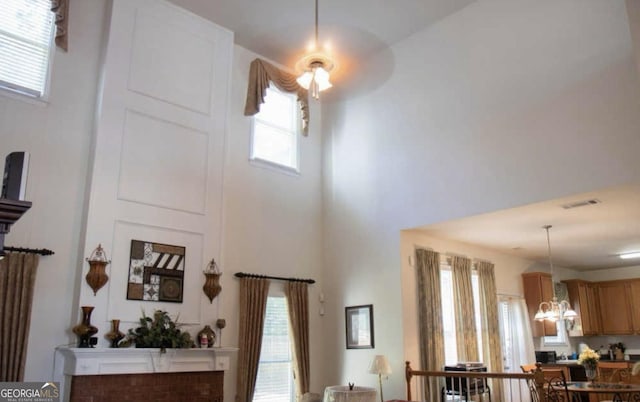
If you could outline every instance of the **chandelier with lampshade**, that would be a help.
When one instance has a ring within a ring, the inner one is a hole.
[[[551,254],[551,249],[549,231],[549,229],[553,226],[549,225],[542,226],[546,231],[547,238],[548,254],[551,278],[552,278],[552,288],[553,296],[551,301],[544,301],[539,304],[538,312],[535,314],[534,319],[538,321],[545,321],[555,322],[559,320],[573,320],[577,317],[577,313],[572,309],[570,303],[565,300],[558,301],[553,283],[553,266]]]
[[[319,48],[318,35],[318,0],[315,0],[315,41],[313,45],[313,49],[300,59],[295,66],[295,70],[301,73],[297,79],[298,84],[309,91],[311,95],[314,99],[319,99],[319,93],[333,86],[329,80],[331,72],[335,66],[335,62],[324,52]]]

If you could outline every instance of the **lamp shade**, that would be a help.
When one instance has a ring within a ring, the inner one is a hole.
[[[369,373],[374,374],[382,375],[386,375],[391,374],[392,370],[390,365],[385,355],[376,355],[373,359],[369,368]]]

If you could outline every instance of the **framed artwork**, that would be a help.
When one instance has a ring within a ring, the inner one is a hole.
[[[374,335],[373,312],[373,304],[345,307],[346,337],[346,349],[363,349],[374,348]]]
[[[135,300],[183,303],[183,287],[185,267],[185,247],[137,240],[132,240],[131,244],[127,296],[127,300]]]

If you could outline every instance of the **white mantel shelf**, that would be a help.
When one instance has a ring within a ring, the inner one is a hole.
[[[64,358],[64,374],[69,376],[145,373],[180,372],[207,371],[224,371],[229,369],[231,355],[237,352],[239,348],[227,347],[214,347],[205,349],[166,349],[166,353],[161,353],[159,348],[63,348],[59,349]]]

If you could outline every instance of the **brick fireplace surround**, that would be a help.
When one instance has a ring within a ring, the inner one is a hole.
[[[237,353],[237,348],[214,348],[205,349],[167,349],[166,353],[160,353],[159,349],[64,348],[60,350],[64,358],[62,387],[64,399],[73,402],[119,402],[123,401],[150,402],[223,402],[224,371],[230,368],[231,355]]]
[[[71,383],[70,402],[113,402],[130,401],[177,402],[223,402],[223,387],[224,371],[201,371],[197,372],[147,373],[142,374],[74,376]]]

